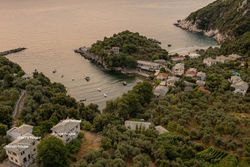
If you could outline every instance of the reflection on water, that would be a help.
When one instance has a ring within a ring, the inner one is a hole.
[[[132,0],[108,0],[104,1],[96,0],[45,0],[41,1],[35,0],[27,0],[23,1],[17,0],[0,0],[0,51],[20,47],[27,47],[28,49],[24,52],[8,56],[9,59],[20,64],[25,71],[29,73],[37,69],[45,74],[53,81],[61,82],[67,87],[69,94],[78,99],[87,98],[87,103],[93,102],[99,104],[102,108],[106,101],[119,96],[133,87],[139,79],[135,77],[130,78],[123,75],[116,75],[104,72],[97,67],[73,52],[74,49],[84,45],[89,46],[94,42],[99,39],[127,29],[138,32],[151,38],[156,38],[162,42],[162,46],[170,51],[176,51],[216,45],[215,41],[198,34],[194,34],[187,32],[175,27],[173,24],[177,19],[183,18],[193,11],[204,6],[214,0]],[[84,80],[83,76],[90,76],[90,83]],[[128,82],[127,86],[121,85],[124,80]],[[51,73],[54,69],[58,70],[56,74]],[[101,88],[103,92],[98,92],[96,88]],[[106,93],[108,97],[104,98],[102,93]],[[171,48],[166,47],[168,44],[172,44]],[[60,75],[64,75],[63,79]]]

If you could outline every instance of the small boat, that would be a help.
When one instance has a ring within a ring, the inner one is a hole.
[[[86,98],[82,98],[84,99],[80,99],[80,102],[83,102],[87,100]]]
[[[56,70],[53,70],[52,73],[56,73]]]
[[[72,82],[73,81],[76,79],[72,78]]]
[[[61,78],[65,77],[63,76],[65,75],[61,75]]]
[[[168,47],[171,47],[173,45],[169,44],[168,43]]]
[[[100,93],[102,91],[101,88],[97,88],[97,89]]]
[[[90,77],[88,76],[84,78],[86,79],[84,80],[89,81],[90,79]]]
[[[105,94],[103,94],[106,99],[107,95],[108,94],[103,93]]]
[[[123,85],[126,86],[127,84],[126,80],[125,82],[124,80]]]

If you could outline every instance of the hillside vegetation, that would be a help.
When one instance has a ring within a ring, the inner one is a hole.
[[[201,9],[197,11],[192,13],[188,16],[186,20],[196,23],[198,29],[206,30],[206,31],[219,29],[220,33],[221,33],[227,36],[232,39],[237,38],[247,32],[250,28],[250,5],[248,1],[249,0],[218,0]]]
[[[127,30],[114,35],[108,38],[106,36],[103,41],[98,41],[92,45],[89,51],[91,53],[102,57],[102,58],[107,65],[111,67],[126,67],[128,66],[132,68],[135,67],[136,63],[135,60],[139,59],[148,60],[156,59],[160,58],[167,59],[168,52],[160,47],[159,42],[155,40],[151,39],[146,38],[148,37],[143,36],[138,33],[134,33]],[[113,54],[112,52],[107,54],[105,51],[112,49],[112,47],[119,47],[120,49],[120,54]]]

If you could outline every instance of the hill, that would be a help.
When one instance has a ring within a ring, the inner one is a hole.
[[[233,40],[238,38],[250,30],[250,6],[247,0],[218,0],[197,11],[190,14],[187,18],[183,20],[179,20],[176,25],[187,30],[195,32],[201,32],[208,36],[213,37],[220,43],[222,43],[229,39]]]
[[[104,41],[99,41],[99,40],[95,43],[93,44],[89,50],[90,53],[98,56],[101,57],[102,61],[106,65],[110,68],[111,67],[128,67],[132,68],[136,66],[136,60],[140,59],[143,60],[163,59],[167,59],[168,52],[160,47],[160,42],[153,39],[150,39],[137,33],[131,32],[127,30],[116,34],[115,34],[111,37],[104,37]],[[119,47],[119,52],[115,54],[112,50],[113,47]]]

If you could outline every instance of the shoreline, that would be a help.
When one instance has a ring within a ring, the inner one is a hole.
[[[141,72],[135,69],[130,69],[119,67],[115,67],[111,69],[107,67],[107,66],[104,62],[99,56],[87,53],[84,53],[78,50],[74,50],[76,51],[74,52],[79,54],[86,59],[89,60],[93,63],[97,65],[105,71],[112,71],[120,73],[126,75],[133,76],[137,76],[145,78],[148,78],[150,75],[146,73]]]
[[[226,41],[229,37],[225,35],[220,33],[218,29],[212,30],[211,29],[208,31],[200,29],[198,29],[196,23],[190,22],[192,21],[188,21],[184,19],[182,20],[177,20],[177,22],[173,24],[175,25],[175,26],[187,31],[195,33],[201,33],[206,36],[214,39],[217,43],[218,44],[220,44]]]

